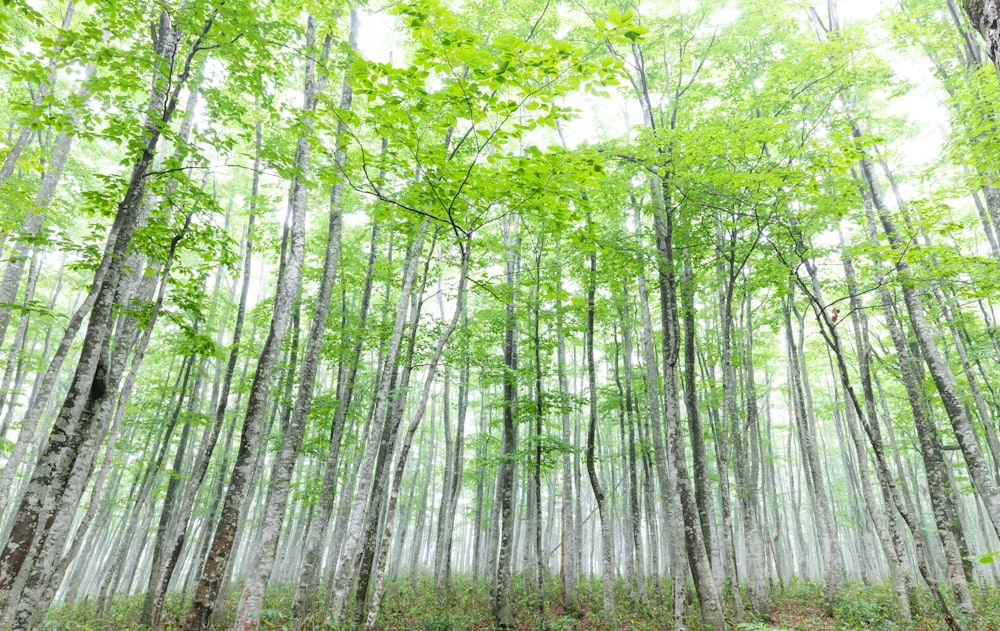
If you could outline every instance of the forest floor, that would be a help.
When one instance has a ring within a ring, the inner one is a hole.
[[[929,595],[918,592],[914,600],[915,620],[905,623],[899,620],[889,584],[849,585],[838,600],[833,618],[823,615],[821,587],[815,584],[799,582],[784,589],[776,588],[772,595],[772,622],[750,621],[737,623],[730,617],[733,631],[840,631],[874,629],[898,631],[934,631],[948,629],[935,611]],[[553,580],[546,584],[546,612],[540,617],[535,598],[526,596],[523,589],[517,591],[514,604],[516,631],[627,631],[669,630],[674,628],[669,603],[643,606],[628,595],[623,581],[616,585],[616,613],[614,625],[608,624],[601,612],[602,593],[599,581],[582,581],[578,590],[578,609],[569,612],[561,603],[557,582]],[[485,585],[474,586],[470,579],[458,579],[450,596],[440,600],[435,596],[431,578],[421,578],[415,581],[400,580],[388,583],[377,627],[381,631],[478,631],[495,628]],[[142,595],[116,600],[108,617],[96,619],[92,603],[82,602],[75,606],[57,605],[51,610],[45,628],[54,630],[103,631],[131,631],[145,628],[139,625]],[[1000,631],[1000,586],[992,589],[976,588],[974,598],[979,618],[966,624],[969,631]],[[290,610],[291,588],[269,589],[265,610],[261,610],[262,629],[294,629],[286,613]],[[167,629],[178,629],[187,603],[179,595],[168,600]],[[228,602],[215,628],[232,629],[234,613],[239,594],[237,590]],[[306,620],[305,629],[320,631],[339,631],[348,627],[326,624],[320,611],[314,620]],[[696,607],[691,607],[687,631],[701,631]],[[669,596],[669,585],[663,585],[663,595]],[[650,602],[655,599],[650,588]]]

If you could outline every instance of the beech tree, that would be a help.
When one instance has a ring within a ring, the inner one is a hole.
[[[904,0],[875,15],[856,5],[776,5],[762,0],[580,3],[534,0],[473,4],[433,0],[378,3],[118,0],[103,2],[12,0],[0,9],[0,528],[0,629],[75,628],[511,628],[525,624],[700,629],[788,626],[806,609],[828,626],[994,628],[1000,542],[1000,336],[997,325],[1000,189],[997,185],[998,18],[996,1]]]

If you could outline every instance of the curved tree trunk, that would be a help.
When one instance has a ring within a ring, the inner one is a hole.
[[[595,452],[596,428],[598,420],[596,371],[594,357],[594,317],[596,282],[596,249],[590,253],[590,263],[589,284],[587,292],[587,325],[586,352],[589,393],[589,419],[587,435],[586,458],[588,475],[594,495],[601,524],[602,577],[604,617],[607,624],[614,624],[615,616],[614,597],[613,592],[615,573],[613,558],[613,539],[610,521],[611,517],[602,486],[598,477],[595,465]]]

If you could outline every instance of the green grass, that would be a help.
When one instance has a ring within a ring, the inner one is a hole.
[[[899,619],[889,584],[849,584],[834,604],[835,619],[822,614],[822,591],[819,585],[799,581],[785,589],[772,593],[772,621],[748,620],[738,623],[730,617],[735,631],[851,631],[873,629],[893,631],[934,631],[945,629],[927,592],[919,590],[913,595],[914,620],[906,624]],[[597,580],[583,580],[578,587],[578,606],[571,610],[562,605],[558,581],[550,578],[545,585],[546,606],[544,616],[539,615],[534,591],[525,590],[520,578],[515,577],[514,611],[517,631],[598,631],[625,630],[648,631],[673,629],[669,583],[662,585],[663,603],[653,603],[653,588],[649,588],[650,603],[644,606],[631,596],[624,582],[615,584],[616,612],[613,624],[609,625],[603,616],[601,583]],[[385,631],[457,631],[493,629],[493,620],[485,582],[474,585],[470,577],[458,577],[448,595],[436,596],[430,576],[388,582],[379,618],[379,628]],[[105,631],[137,630],[143,597],[139,595],[116,599],[107,618],[97,620],[92,601],[52,608],[45,627],[50,630]],[[282,584],[269,589],[260,615],[263,629],[291,629],[293,624],[289,617],[293,588]],[[979,587],[973,592],[979,618],[968,622],[969,631],[1000,629],[1000,589]],[[175,593],[168,600],[165,618],[167,629],[178,629],[189,601]],[[345,631],[349,626],[327,624],[323,610],[316,610],[305,622],[305,628],[314,631]],[[239,592],[233,591],[219,617],[217,629],[231,629]],[[701,630],[697,607],[691,606],[687,623],[689,631]]]

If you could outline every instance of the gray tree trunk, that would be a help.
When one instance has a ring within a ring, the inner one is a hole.
[[[293,304],[300,284],[305,245],[306,186],[310,165],[310,146],[313,123],[309,114],[315,110],[318,94],[323,85],[315,81],[315,18],[308,16],[306,45],[309,52],[306,61],[303,103],[305,129],[298,138],[294,164],[304,175],[296,178],[292,188],[291,210],[290,245],[284,273],[277,287],[270,329],[260,356],[249,395],[247,409],[232,472],[217,526],[184,625],[186,631],[198,631],[208,628],[230,558],[242,512],[241,507],[254,471],[253,465],[257,455],[273,372],[281,353],[281,348],[291,317]],[[321,55],[325,59],[328,53],[331,39],[328,35]]]
[[[575,560],[579,543],[576,538],[574,521],[572,454],[566,450],[562,455],[561,535],[560,571],[562,594],[565,605],[571,611],[576,609],[576,584],[577,580]],[[555,305],[556,315],[557,354],[559,389],[562,399],[561,410],[562,440],[567,445],[573,445],[569,401],[569,388],[566,361],[566,345],[564,331],[564,311],[559,292],[557,292]],[[557,258],[556,263],[557,271],[562,269],[561,260]],[[557,279],[557,284],[561,286],[561,274]]]
[[[959,395],[958,384],[950,367],[942,356],[927,319],[919,289],[915,286],[910,267],[904,258],[896,257],[895,269],[900,278],[900,289],[903,295],[904,303],[920,349],[950,421],[972,479],[982,499],[994,530],[1000,535],[1000,492],[990,470],[978,441],[978,437]],[[894,252],[901,252],[904,245],[883,196],[881,187],[871,159],[866,156],[861,159],[862,176],[867,185],[884,231]],[[857,124],[852,122],[855,137],[860,139],[862,134]]]
[[[590,268],[587,295],[587,324],[586,351],[589,392],[589,417],[586,453],[588,475],[601,522],[603,612],[606,623],[613,624],[615,619],[615,607],[613,590],[615,574],[613,541],[610,511],[606,503],[605,495],[595,467],[595,450],[596,430],[598,418],[596,370],[594,358],[594,319],[596,284],[596,250],[590,253]]]
[[[421,224],[411,246],[396,314],[393,332],[386,350],[385,369],[376,399],[375,415],[361,466],[359,470],[358,487],[366,497],[374,480],[375,466],[382,441],[382,435],[387,423],[390,402],[390,387],[407,317],[408,305],[429,221],[425,219]],[[356,501],[344,530],[345,537],[331,585],[332,599],[330,606],[330,616],[337,623],[345,621],[348,599],[355,572],[355,560],[361,541],[362,527],[365,516],[367,502]]]
[[[824,610],[827,616],[833,617],[835,602],[843,587],[844,569],[842,552],[834,530],[833,519],[826,490],[826,482],[821,466],[814,425],[810,422],[804,393],[803,376],[800,351],[795,342],[791,320],[791,305],[788,299],[784,307],[786,333],[791,381],[791,390],[797,435],[802,454],[803,466],[814,514],[821,555],[823,560],[824,592]]]
[[[513,500],[514,468],[513,456],[517,448],[517,431],[514,421],[518,397],[516,372],[518,365],[516,299],[519,289],[520,272],[519,253],[520,242],[518,217],[516,213],[508,216],[505,226],[506,264],[506,283],[511,295],[506,306],[504,347],[504,372],[503,385],[504,399],[501,461],[498,468],[496,497],[498,501],[494,513],[499,518],[497,534],[497,555],[489,554],[494,590],[492,601],[493,615],[499,627],[511,627],[514,623],[511,599],[511,569],[513,553],[513,538],[515,529]]]
[[[458,243],[462,251],[458,290],[455,311],[451,320],[439,338],[428,366],[420,400],[411,420],[398,459],[390,491],[389,500],[384,521],[385,525],[378,559],[375,569],[375,586],[373,595],[365,617],[365,630],[370,631],[374,629],[384,591],[385,565],[391,541],[393,519],[409,451],[416,431],[422,419],[434,380],[437,367],[440,362],[444,349],[465,314],[464,310],[471,242]],[[419,545],[419,539],[414,544]]]
[[[323,269],[313,317],[307,340],[299,376],[298,389],[288,428],[284,431],[282,448],[273,466],[270,478],[266,511],[250,572],[246,579],[238,607],[235,626],[236,630],[255,631],[260,627],[260,617],[249,613],[262,608],[264,592],[274,566],[279,538],[289,497],[291,478],[301,446],[312,401],[321,351],[327,323],[340,254],[343,208],[344,182],[338,181],[331,189],[328,232]],[[352,99],[351,77],[348,69],[343,81],[339,107],[342,111],[350,111]],[[348,39],[349,46],[353,49],[357,47],[358,18],[357,11],[352,9]],[[346,153],[339,140],[334,155],[334,162],[342,169],[346,163]],[[337,138],[344,132],[343,120],[338,123]]]
[[[139,221],[147,171],[153,159],[162,130],[176,109],[178,94],[190,74],[191,62],[200,48],[201,39],[211,28],[213,19],[209,19],[190,49],[171,93],[163,94],[159,82],[154,79],[143,150],[134,164],[129,184],[111,229],[111,238],[91,290],[94,297],[87,333],[83,342],[75,374],[68,393],[50,433],[47,445],[36,466],[26,492],[19,504],[16,519],[0,554],[0,607],[6,608],[15,581],[22,571],[30,572],[30,567],[24,567],[32,551],[44,544],[73,473],[73,466],[96,421],[98,430],[107,420],[95,417],[102,401],[108,398],[109,345],[112,332],[114,299],[121,279],[133,233]],[[168,14],[165,10],[161,15],[159,34],[155,47],[156,54],[169,62],[174,61],[181,33],[171,25]]]
[[[973,25],[985,40],[987,53],[994,64],[999,80],[1000,78],[1000,3],[996,0],[962,0],[962,5],[969,17]]]

